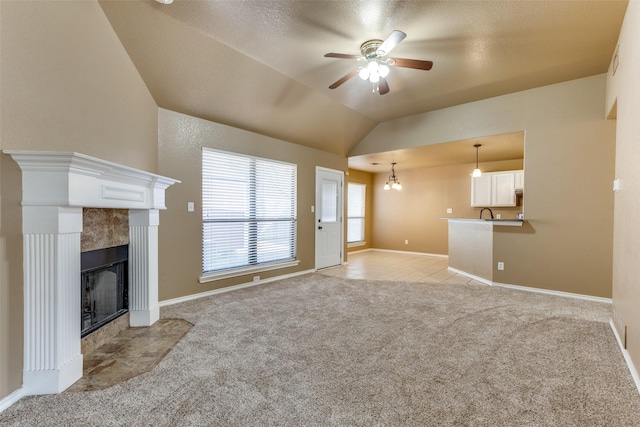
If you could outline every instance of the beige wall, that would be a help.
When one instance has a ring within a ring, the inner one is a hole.
[[[360,250],[367,249],[372,247],[372,230],[374,217],[373,206],[373,178],[374,174],[354,169],[349,169],[347,179],[351,183],[357,183],[366,185],[365,196],[365,224],[364,239],[366,243],[365,245],[356,246],[348,249],[348,252],[352,252]],[[349,202],[345,197],[345,203]]]
[[[157,170],[157,106],[97,3],[92,1],[66,2],[15,2],[1,1],[0,6],[0,56],[0,97],[0,148],[9,149],[75,151],[153,172]],[[23,309],[21,210],[21,175],[17,165],[7,154],[1,154],[0,160],[0,400],[22,385]]]
[[[611,297],[613,214],[613,196],[611,190],[614,162],[615,124],[604,119],[606,75],[591,77],[498,97],[381,123],[349,154],[358,155],[525,130],[525,215],[528,220],[527,226],[510,228],[494,234],[494,261],[505,261],[505,271],[499,271],[494,267],[494,281],[504,283],[604,297]],[[425,209],[421,200],[414,200],[410,206]],[[384,220],[376,214],[376,223]]]
[[[254,274],[200,284],[198,280],[201,274],[201,147],[208,147],[298,164],[298,199],[297,258],[302,262],[296,267],[259,273],[262,279],[315,268],[315,214],[311,212],[311,206],[315,204],[315,180],[316,166],[347,171],[347,158],[246,131],[167,110],[159,109],[159,173],[183,181],[167,192],[167,211],[161,211],[159,233],[160,250],[159,297],[161,301],[237,284],[251,282]],[[195,202],[195,212],[187,212],[187,202]]]
[[[373,182],[373,235],[372,248],[447,255],[448,251],[447,221],[438,219],[447,217],[460,218],[477,218],[481,209],[470,207],[471,180],[470,175],[476,164],[468,164],[396,171],[403,187],[401,191],[383,189],[389,173],[376,173]],[[485,172],[522,169],[524,161],[519,160],[480,163],[480,169]],[[515,218],[517,212],[521,212],[522,206],[511,208],[491,208],[495,215],[501,213],[503,218]],[[447,214],[447,208],[452,208],[452,214]]]
[[[621,180],[621,191],[615,194],[615,207],[613,261],[613,305],[618,317],[627,327],[627,347],[636,369],[640,368],[640,312],[638,308],[640,301],[640,224],[638,217],[640,210],[640,47],[640,2],[631,1],[628,6],[619,40],[619,65],[614,76],[610,67],[607,88],[607,114],[617,101],[617,128],[615,177]]]
[[[493,280],[492,268],[493,260],[493,234],[494,226],[492,222],[484,221],[448,221],[449,241],[451,248],[454,248],[449,256],[448,265],[450,267],[490,281]]]

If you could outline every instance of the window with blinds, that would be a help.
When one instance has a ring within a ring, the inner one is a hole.
[[[297,165],[232,153],[203,148],[202,154],[203,261],[202,265],[203,273],[210,273],[294,260],[296,255],[296,199]]]
[[[365,199],[366,187],[364,184],[350,183],[348,185],[348,204],[347,211],[348,215],[347,232],[347,239],[348,243],[360,242],[364,241],[365,209]]]

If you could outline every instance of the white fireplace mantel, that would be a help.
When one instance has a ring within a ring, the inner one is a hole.
[[[23,387],[25,394],[48,394],[61,392],[82,377],[82,355],[80,349],[81,316],[80,301],[80,234],[82,230],[82,207],[129,209],[129,309],[131,326],[149,326],[159,318],[158,292],[158,239],[159,209],[165,209],[165,189],[180,181],[73,152],[25,151],[3,150],[17,162],[22,171],[22,210],[24,297],[24,358]]]
[[[3,150],[18,163],[23,173],[23,196],[22,205],[82,207],[91,207],[141,209],[165,209],[164,191],[171,185],[179,181],[78,153],[71,152],[25,151]]]

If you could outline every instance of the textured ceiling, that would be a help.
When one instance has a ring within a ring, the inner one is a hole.
[[[169,6],[150,1],[107,1],[99,2],[159,106],[165,108],[339,154],[346,154],[379,122],[518,91],[607,72],[628,1],[393,1],[233,0],[199,1],[177,0]],[[407,32],[407,37],[389,56],[434,61],[433,69],[429,71],[393,67],[387,79],[392,92],[383,96],[371,93],[371,84],[354,77],[335,90],[328,89],[329,85],[360,65],[357,61],[323,57],[328,52],[359,54],[360,43],[373,38],[383,39],[395,29]]]

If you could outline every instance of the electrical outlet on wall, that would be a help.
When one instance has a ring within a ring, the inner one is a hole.
[[[405,245],[408,245],[408,240],[405,240]]]
[[[504,262],[498,262],[497,266],[498,270],[503,271],[504,269]]]
[[[452,214],[452,208],[447,208],[446,212],[448,213],[446,214]]]

